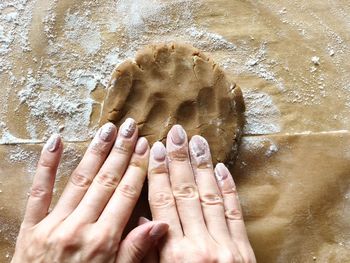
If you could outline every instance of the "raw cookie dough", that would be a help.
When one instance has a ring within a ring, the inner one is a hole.
[[[114,123],[118,126],[128,117],[134,118],[138,122],[140,136],[145,136],[151,144],[158,140],[164,140],[170,128],[177,123],[183,125],[190,137],[195,134],[199,134],[205,137],[210,144],[214,162],[226,162],[234,158],[244,122],[244,102],[240,88],[228,79],[218,65],[210,58],[194,47],[183,44],[174,43],[148,46],[137,53],[135,61],[126,61],[117,67],[112,74],[102,112],[101,124],[109,121]]]

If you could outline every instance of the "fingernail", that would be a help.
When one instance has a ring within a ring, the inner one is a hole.
[[[222,181],[226,179],[229,176],[229,172],[225,165],[222,163],[218,163],[215,168],[215,175],[218,181]]]
[[[140,217],[138,221],[138,225],[141,225],[146,223],[151,221],[149,220],[148,219],[144,217]]]
[[[169,225],[165,223],[159,223],[152,227],[152,228],[149,233],[150,238],[155,240],[160,238],[168,231]]]
[[[111,123],[106,123],[101,127],[99,135],[100,139],[106,142],[110,142],[113,138],[116,127]]]
[[[182,145],[185,141],[186,137],[186,134],[184,130],[181,125],[174,125],[171,130],[170,136],[171,135],[172,142],[178,145]]]
[[[134,133],[136,128],[136,124],[135,120],[131,118],[127,118],[123,124],[121,125],[120,130],[121,135],[125,137],[126,138],[131,138]]]
[[[157,141],[159,142],[155,142],[151,150],[151,153],[154,159],[158,161],[164,161],[166,157],[166,151],[165,147],[162,142]]]
[[[197,163],[197,164],[208,163],[210,160],[210,151],[209,146],[207,142],[203,137],[196,135],[192,137],[192,138],[190,141],[189,146],[192,158],[194,158]]]
[[[44,147],[47,150],[51,152],[54,152],[59,148],[61,141],[60,135],[56,134],[52,134],[46,143]]]
[[[135,149],[135,153],[140,154],[138,155],[142,155],[147,151],[148,147],[148,142],[146,138],[142,137],[137,141],[137,143]]]

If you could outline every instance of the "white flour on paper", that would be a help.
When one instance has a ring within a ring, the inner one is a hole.
[[[272,99],[267,93],[261,92],[257,92],[247,91],[243,93],[246,106],[246,110],[245,114],[246,120],[246,124],[244,128],[244,134],[250,135],[250,134],[254,135],[271,134],[280,132],[281,128],[280,125],[280,117],[281,115],[279,110],[272,100]]]
[[[112,1],[106,1],[98,6],[84,2],[87,11],[76,11],[68,8],[65,15],[62,35],[55,31],[56,15],[54,11],[57,5],[57,1],[52,1],[43,20],[43,34],[48,42],[47,51],[47,58],[40,60],[34,57],[35,68],[29,68],[20,76],[11,70],[15,56],[10,59],[18,47],[24,52],[31,54],[32,50],[28,35],[35,2],[17,1],[12,4],[0,4],[0,10],[11,10],[4,15],[0,14],[0,64],[4,65],[2,69],[8,77],[10,87],[17,87],[17,110],[24,107],[28,108],[29,114],[26,120],[26,129],[29,137],[17,139],[26,139],[34,141],[42,141],[48,138],[51,133],[60,132],[66,141],[84,141],[90,138],[97,128],[96,124],[91,125],[90,119],[94,106],[99,105],[90,95],[98,85],[106,87],[110,73],[114,67],[125,59],[134,57],[136,51],[148,42],[169,41],[168,34],[174,35],[172,39],[191,43],[205,51],[229,52],[234,60],[219,62],[223,67],[228,69],[235,68],[237,73],[245,72],[256,75],[268,81],[273,81],[283,86],[277,79],[272,71],[263,63],[266,59],[266,43],[262,43],[261,49],[257,50],[256,57],[248,44],[237,45],[227,40],[222,36],[195,25],[194,12],[201,5],[200,1],[181,0],[168,2],[136,0],[121,0],[116,2]],[[267,114],[257,124],[253,122],[260,116],[254,112],[251,121],[248,108],[248,132],[260,132],[264,129],[263,133],[276,132],[277,126],[256,127],[266,121]],[[111,33],[117,32],[123,35],[122,41],[111,48],[107,48],[103,40],[102,30],[106,30]],[[11,132],[6,126],[7,120],[0,118],[6,125],[0,133],[0,143],[9,143],[8,139]],[[107,15],[95,20],[91,8],[105,14],[111,13],[116,15]],[[44,123],[44,133],[38,129],[38,123]],[[6,106],[1,110],[6,116]],[[11,30],[4,30],[5,26]]]

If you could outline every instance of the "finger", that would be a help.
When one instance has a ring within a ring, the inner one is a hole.
[[[205,234],[206,228],[205,224],[199,199],[197,186],[195,182],[193,173],[189,158],[187,136],[183,128],[179,125],[174,125],[167,135],[167,151],[169,163],[169,169],[170,179],[173,195],[175,197],[176,205],[183,230],[185,235],[202,238],[201,237]]]
[[[58,165],[61,157],[63,147],[61,141],[60,135],[52,135],[47,142],[43,148],[38,164],[36,172],[30,192],[24,217],[23,226],[32,226],[40,222],[44,218],[46,217],[51,202],[54,183]]]
[[[149,148],[148,141],[142,137],[138,141],[128,167],[122,179],[98,220],[100,224],[108,225],[111,230],[115,232],[117,236],[121,236],[133,210],[140,195],[147,171],[149,155]]]
[[[153,245],[149,250],[145,256],[142,261],[142,263],[152,263],[159,262],[159,258],[156,246],[158,244],[153,244]],[[141,225],[149,222],[151,221],[144,217],[140,217],[139,220],[138,225]]]
[[[226,220],[232,239],[239,249],[241,254],[243,255],[246,253],[251,253],[251,249],[249,241],[247,235],[245,225],[243,219],[242,212],[237,193],[235,184],[231,175],[229,171],[224,164],[218,163],[215,168],[215,174],[219,188],[224,199],[224,204]]]
[[[175,200],[172,193],[166,160],[166,150],[164,146],[161,142],[156,142],[151,149],[149,166],[148,171],[148,175],[149,201],[153,219],[162,221],[167,223],[170,227],[168,233],[169,236],[174,237],[183,237],[183,234],[181,226],[179,217],[176,209]]]
[[[209,146],[205,138],[204,138],[195,134],[190,141],[189,146],[190,150],[191,162],[199,192],[200,200],[205,221],[207,227],[209,232],[214,239],[221,244],[226,244],[230,240],[230,236],[225,217],[223,201],[215,179],[211,157]]]
[[[161,222],[153,221],[141,225],[136,228],[129,233],[126,238],[122,241],[117,257],[116,262],[125,263],[135,263],[140,262],[144,258],[147,253],[157,242],[161,238],[165,235],[168,229],[168,224]]]
[[[50,214],[51,219],[60,221],[68,216],[77,206],[86,192],[95,176],[104,162],[112,147],[116,134],[116,127],[111,123],[107,123],[101,127],[95,136],[78,166],[72,174],[66,187],[53,211]]]
[[[91,185],[83,198],[75,210],[70,217],[75,221],[82,223],[89,223],[96,222],[118,185],[126,170],[129,164],[130,159],[134,151],[138,135],[136,123],[133,119],[128,118],[120,127],[115,143],[108,157],[95,177]]]

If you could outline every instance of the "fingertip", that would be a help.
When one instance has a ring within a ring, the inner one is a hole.
[[[140,225],[150,222],[150,220],[145,217],[140,217],[138,221],[138,225]]]
[[[119,131],[119,135],[120,135],[125,138],[132,138],[134,134],[135,136],[137,133],[138,129],[136,121],[132,118],[127,118],[121,125]]]
[[[163,143],[159,141],[158,141],[154,143],[151,149],[151,155],[152,159],[153,159],[160,162],[164,161],[166,157],[166,149]]]
[[[181,125],[177,124],[173,126],[168,133],[167,140],[167,146],[169,141],[170,142],[178,146],[179,146],[183,145],[186,141],[187,139],[187,135],[184,129]]]
[[[139,154],[140,155],[144,155],[147,151],[149,149],[149,145],[148,140],[144,137],[140,137],[142,138],[139,138],[136,144],[135,149],[135,153]]]
[[[110,142],[114,140],[117,130],[116,126],[113,123],[109,122],[107,123],[106,123],[101,127],[97,133],[96,132],[95,138],[99,138],[99,140],[101,140],[105,142]]]
[[[62,140],[60,135],[58,134],[52,134],[45,144],[43,148],[43,151],[47,151],[53,153],[53,152],[57,152],[59,150],[62,143]]]
[[[154,221],[154,223],[156,223],[152,228],[149,233],[150,238],[154,240],[157,240],[164,236],[167,232],[169,228],[169,225],[167,223],[158,221],[159,222]]]
[[[226,179],[231,175],[229,171],[226,166],[222,163],[218,163],[215,168],[214,173],[215,171],[215,176],[218,181],[222,181]]]
[[[194,135],[191,139],[189,143],[189,146],[191,159],[193,163],[196,167],[201,168],[212,168],[212,163],[210,150],[209,145],[207,141],[204,137],[198,135]]]

